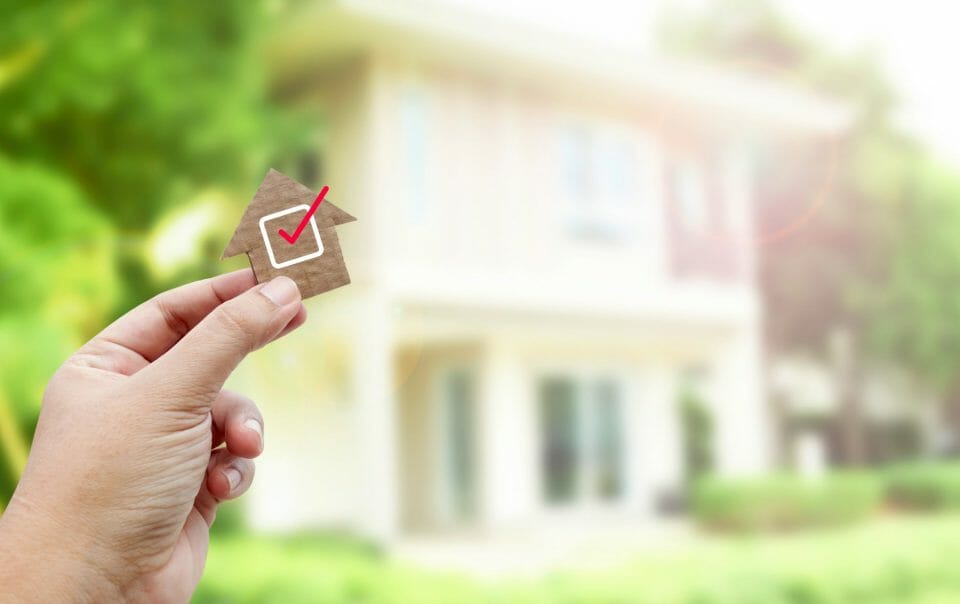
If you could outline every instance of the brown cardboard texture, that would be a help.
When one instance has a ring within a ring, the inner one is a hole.
[[[238,226],[220,259],[246,253],[259,283],[281,275],[289,277],[297,283],[304,299],[350,283],[350,277],[344,262],[335,226],[357,220],[325,198],[309,219],[304,222],[317,197],[315,192],[278,171],[270,169],[245,211]]]

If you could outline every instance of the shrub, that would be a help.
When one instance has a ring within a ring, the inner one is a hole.
[[[928,511],[953,510],[960,509],[960,463],[952,462],[924,462],[898,465],[890,468],[884,474],[887,497],[892,504],[901,508]]]
[[[865,518],[877,508],[883,492],[881,481],[867,474],[837,474],[819,479],[807,479],[786,475],[755,479],[733,479],[711,478],[701,480],[693,490],[693,514],[700,524],[710,529],[740,532],[751,532],[767,530],[788,530],[800,528],[843,525]]]
[[[193,601],[199,604],[745,604],[953,604],[960,600],[960,515],[880,517],[846,530],[812,531],[806,534],[764,535],[748,538],[714,537],[690,541],[683,546],[643,551],[620,564],[598,565],[587,551],[582,552],[583,569],[571,566],[532,576],[526,564],[513,575],[483,578],[453,571],[428,570],[374,551],[360,543],[320,536],[278,537],[238,535],[213,539],[206,573]]]

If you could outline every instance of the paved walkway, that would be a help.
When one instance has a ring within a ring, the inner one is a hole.
[[[688,547],[697,537],[688,521],[671,520],[645,524],[608,522],[604,524],[559,523],[492,533],[473,531],[403,537],[395,544],[393,551],[397,558],[423,567],[464,572],[482,578],[538,576],[551,571],[567,569],[594,569],[607,568],[627,562],[639,554]]]

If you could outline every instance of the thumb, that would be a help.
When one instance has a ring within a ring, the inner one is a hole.
[[[278,336],[300,310],[301,295],[294,281],[282,275],[265,284],[257,286],[238,296],[219,305],[167,352],[140,373],[148,380],[157,380],[171,387],[167,391],[181,392],[194,399],[195,403],[211,403],[227,378],[247,354],[263,346]]]

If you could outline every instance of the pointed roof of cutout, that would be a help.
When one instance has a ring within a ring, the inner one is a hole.
[[[258,237],[250,237],[251,230],[246,225],[256,224],[262,216],[300,204],[310,205],[314,200],[316,193],[304,185],[276,170],[271,168],[268,172],[252,200],[247,206],[239,223],[221,256],[221,260],[238,255],[263,244]],[[318,209],[315,215],[318,225],[321,229],[355,221],[355,217],[325,199]]]

